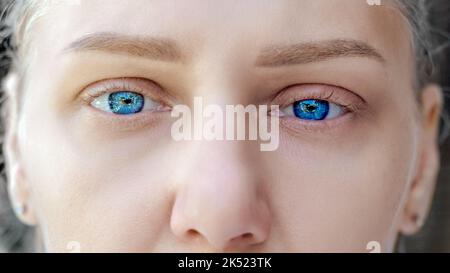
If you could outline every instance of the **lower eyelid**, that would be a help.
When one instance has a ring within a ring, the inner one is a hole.
[[[145,111],[141,112],[131,115],[118,115],[110,112],[106,112],[95,108],[91,106],[86,105],[83,110],[84,114],[83,115],[86,119],[84,120],[94,128],[103,128],[112,132],[129,132],[139,130],[143,130],[147,129],[152,128],[157,124],[161,122],[166,118],[170,118],[170,112],[166,111]]]
[[[341,116],[342,117],[327,120],[315,121],[298,119],[297,117],[292,117],[292,116],[280,118],[280,126],[284,128],[295,135],[300,135],[304,132],[325,133],[333,133],[342,128],[345,123],[351,122],[354,117],[355,117],[355,113],[351,112],[347,112]]]

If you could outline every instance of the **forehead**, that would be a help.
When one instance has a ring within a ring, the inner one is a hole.
[[[39,30],[36,38],[47,51],[61,50],[74,40],[85,35],[100,32],[110,32],[138,36],[161,37],[177,41],[186,52],[194,52],[207,48],[239,48],[251,50],[269,45],[336,39],[353,39],[363,41],[380,51],[386,59],[407,58],[406,54],[410,53],[409,32],[401,14],[391,1],[383,1],[383,6],[371,6],[364,0],[248,0],[244,1],[196,0],[185,1],[169,0],[131,0],[125,2],[121,0],[68,0],[64,1],[51,1],[48,9],[37,23]]]

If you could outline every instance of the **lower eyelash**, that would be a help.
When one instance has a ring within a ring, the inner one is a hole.
[[[157,122],[165,117],[169,116],[167,111],[152,111],[140,112],[136,114],[132,115],[119,115],[102,111],[103,110],[96,109],[88,105],[92,109],[85,109],[88,120],[92,121],[95,125],[95,127],[101,126],[115,132],[126,132],[138,130],[142,130],[154,126]]]

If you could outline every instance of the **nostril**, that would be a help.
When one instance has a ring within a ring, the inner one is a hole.
[[[235,243],[240,244],[245,243],[243,244],[253,243],[253,242],[255,239],[255,237],[253,233],[245,233],[241,235],[233,238],[232,240],[231,238],[231,243]]]
[[[200,235],[200,233],[194,229],[188,229],[186,233],[187,237],[198,237],[196,236]]]

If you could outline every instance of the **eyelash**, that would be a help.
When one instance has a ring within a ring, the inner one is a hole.
[[[103,81],[99,81],[87,87],[82,94],[81,98],[84,103],[90,107],[96,108],[91,105],[95,99],[97,99],[104,95],[122,91],[127,91],[139,94],[146,98],[149,98],[156,103],[162,104],[159,110],[145,111],[133,114],[135,116],[142,114],[142,112],[170,111],[171,100],[156,84],[149,80],[138,78],[118,78]],[[120,118],[120,115],[115,114],[115,117]],[[98,110],[108,114],[112,114],[104,111]],[[141,86],[145,84],[145,88]]]
[[[339,127],[339,125],[350,117],[358,116],[363,109],[366,103],[365,100],[356,94],[348,90],[339,87],[326,85],[314,84],[305,84],[303,85],[291,86],[283,89],[275,98],[272,104],[279,105],[279,111],[288,107],[296,102],[307,100],[321,100],[338,105],[338,106],[343,108],[343,114],[340,116],[335,118],[320,120],[309,120],[303,119],[293,116],[280,116],[280,113],[270,113],[270,115],[280,117],[280,124],[294,131],[302,130],[313,131],[325,131],[334,129]]]
[[[176,104],[174,98],[165,92],[157,83],[145,78],[137,78],[128,77],[124,78],[116,78],[101,80],[93,83],[82,89],[78,98],[81,104],[86,111],[86,117],[93,122],[106,128],[112,129],[116,132],[131,132],[153,128],[162,120],[168,117],[167,113],[171,111],[171,106]],[[162,105],[161,110],[154,110],[144,111],[129,115],[121,115],[103,111],[91,105],[94,100],[106,94],[117,92],[127,90],[140,94],[145,97],[148,97],[154,101]]]
[[[300,85],[290,86],[280,91],[272,101],[271,105],[279,105],[279,109],[283,109],[296,102],[306,100],[322,100],[343,107],[343,114],[339,117],[326,120],[307,120],[289,116],[280,116],[279,113],[268,113],[272,116],[278,116],[280,119],[280,124],[288,129],[296,131],[300,130],[313,131],[328,131],[339,127],[340,123],[344,121],[346,117],[358,115],[367,103],[358,95],[348,90],[339,87],[319,84],[304,84]],[[176,105],[175,101],[169,96],[155,83],[148,79],[136,78],[117,78],[96,82],[85,88],[81,96],[82,102],[92,108],[96,108],[90,104],[96,99],[103,95],[126,90],[140,94],[148,97],[155,102],[162,105],[161,109],[144,111],[130,115],[119,115],[103,111],[99,109],[95,109],[107,115],[114,115],[114,121],[128,125],[129,122],[134,123],[143,124],[153,117],[147,113],[152,111],[152,114],[170,112],[171,108],[170,105]],[[114,122],[109,119],[108,122]]]

